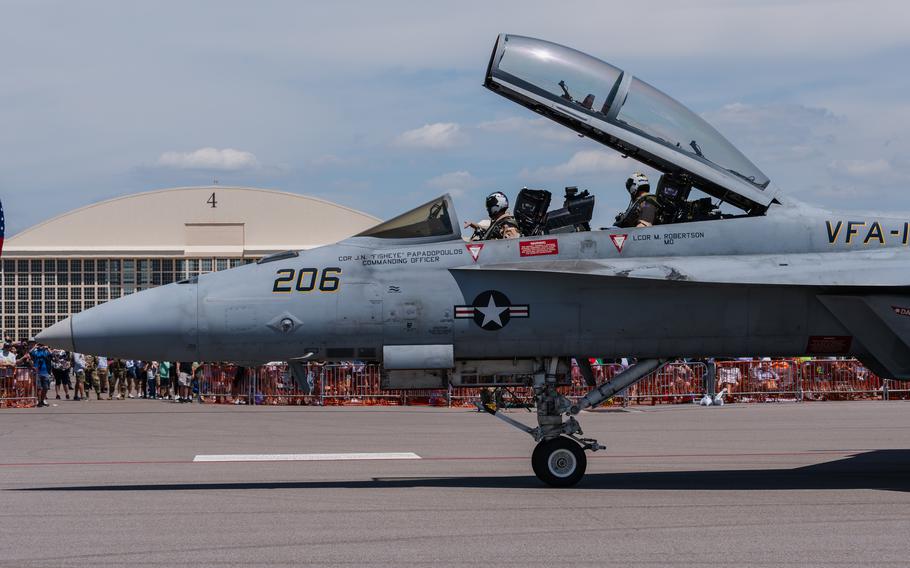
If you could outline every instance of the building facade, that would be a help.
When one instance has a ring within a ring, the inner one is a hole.
[[[4,245],[0,276],[0,331],[5,339],[28,339],[59,320],[101,303],[148,288],[181,280],[198,274],[235,267],[283,250],[301,250],[336,242],[379,223],[375,217],[316,198],[271,190],[217,186],[166,189],[131,195],[97,203],[61,215],[12,236]]]

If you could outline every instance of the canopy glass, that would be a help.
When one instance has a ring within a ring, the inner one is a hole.
[[[743,198],[742,205],[757,204],[766,205],[772,197],[761,194],[769,184],[769,178],[722,135],[702,118],[663,92],[604,61],[565,46],[537,39],[511,35],[501,35],[494,50],[487,76],[487,86],[501,94],[622,152],[664,171],[684,170],[695,176],[716,196],[725,197],[727,192],[737,193]]]
[[[453,211],[450,215],[451,206],[450,198],[445,195],[355,235],[355,237],[368,237],[386,239],[403,239],[440,240],[460,237],[460,230],[456,228],[457,221],[453,223]]]

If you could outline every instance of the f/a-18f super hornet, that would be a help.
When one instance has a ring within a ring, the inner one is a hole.
[[[523,238],[489,241],[464,241],[450,196],[445,195],[332,246],[277,254],[231,270],[207,274],[105,303],[53,325],[38,340],[63,349],[133,358],[171,360],[290,361],[293,371],[301,361],[371,360],[382,363],[384,387],[427,388],[466,384],[479,376],[516,375],[529,376],[536,396],[537,427],[531,428],[505,417],[537,441],[531,462],[536,475],[547,484],[566,487],[580,480],[586,468],[585,450],[601,449],[597,441],[584,438],[577,417],[678,356],[795,355],[854,355],[882,376],[910,380],[910,222],[905,218],[872,217],[815,210],[788,201],[753,163],[699,116],[644,81],[595,57],[547,41],[505,34],[497,39],[485,76],[486,88],[662,173],[654,191],[661,212],[654,226],[589,230],[591,196],[568,191],[564,208],[548,211],[549,193],[524,191],[515,207]],[[598,387],[586,362],[588,357],[636,357],[638,363]],[[591,389],[582,399],[570,401],[557,390],[575,357]]]

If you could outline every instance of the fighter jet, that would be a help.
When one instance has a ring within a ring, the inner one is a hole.
[[[472,377],[501,374],[530,376],[535,392],[537,426],[532,428],[499,413],[500,417],[530,434],[537,443],[531,459],[534,472],[545,484],[570,487],[584,476],[587,452],[603,448],[597,441],[583,437],[579,416],[678,356],[802,355],[854,355],[875,372],[894,379],[910,379],[910,268],[910,223],[906,218],[871,217],[810,209],[787,199],[756,166],[702,118],[646,82],[593,56],[547,41],[512,35],[498,36],[486,71],[485,88],[662,173],[654,190],[662,211],[654,226],[588,230],[593,197],[569,189],[562,209],[548,210],[547,192],[524,191],[515,207],[524,238],[466,242],[450,197],[445,195],[343,241],[316,249],[275,254],[249,265],[196,277],[108,302],[57,323],[39,335],[39,341],[64,349],[142,359],[210,361],[290,361],[293,370],[302,361],[370,360],[382,363],[384,387],[425,388],[467,384]],[[591,357],[635,357],[638,363],[598,387],[585,361]],[[571,401],[558,391],[575,358],[591,388],[583,398]]]

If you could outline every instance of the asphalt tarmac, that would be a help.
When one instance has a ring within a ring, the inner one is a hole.
[[[580,419],[585,432],[609,447],[589,458],[588,475],[576,489],[552,489],[541,485],[530,471],[531,438],[494,418],[462,409],[383,408],[233,407],[130,401],[59,402],[55,408],[0,411],[0,566],[255,566],[344,565],[434,566],[444,565],[513,566],[907,566],[910,558],[910,402],[774,403],[707,408],[680,406],[586,413]],[[194,462],[195,455],[346,453],[351,452],[414,452],[421,460]],[[515,410],[509,414],[531,424],[532,414]]]

